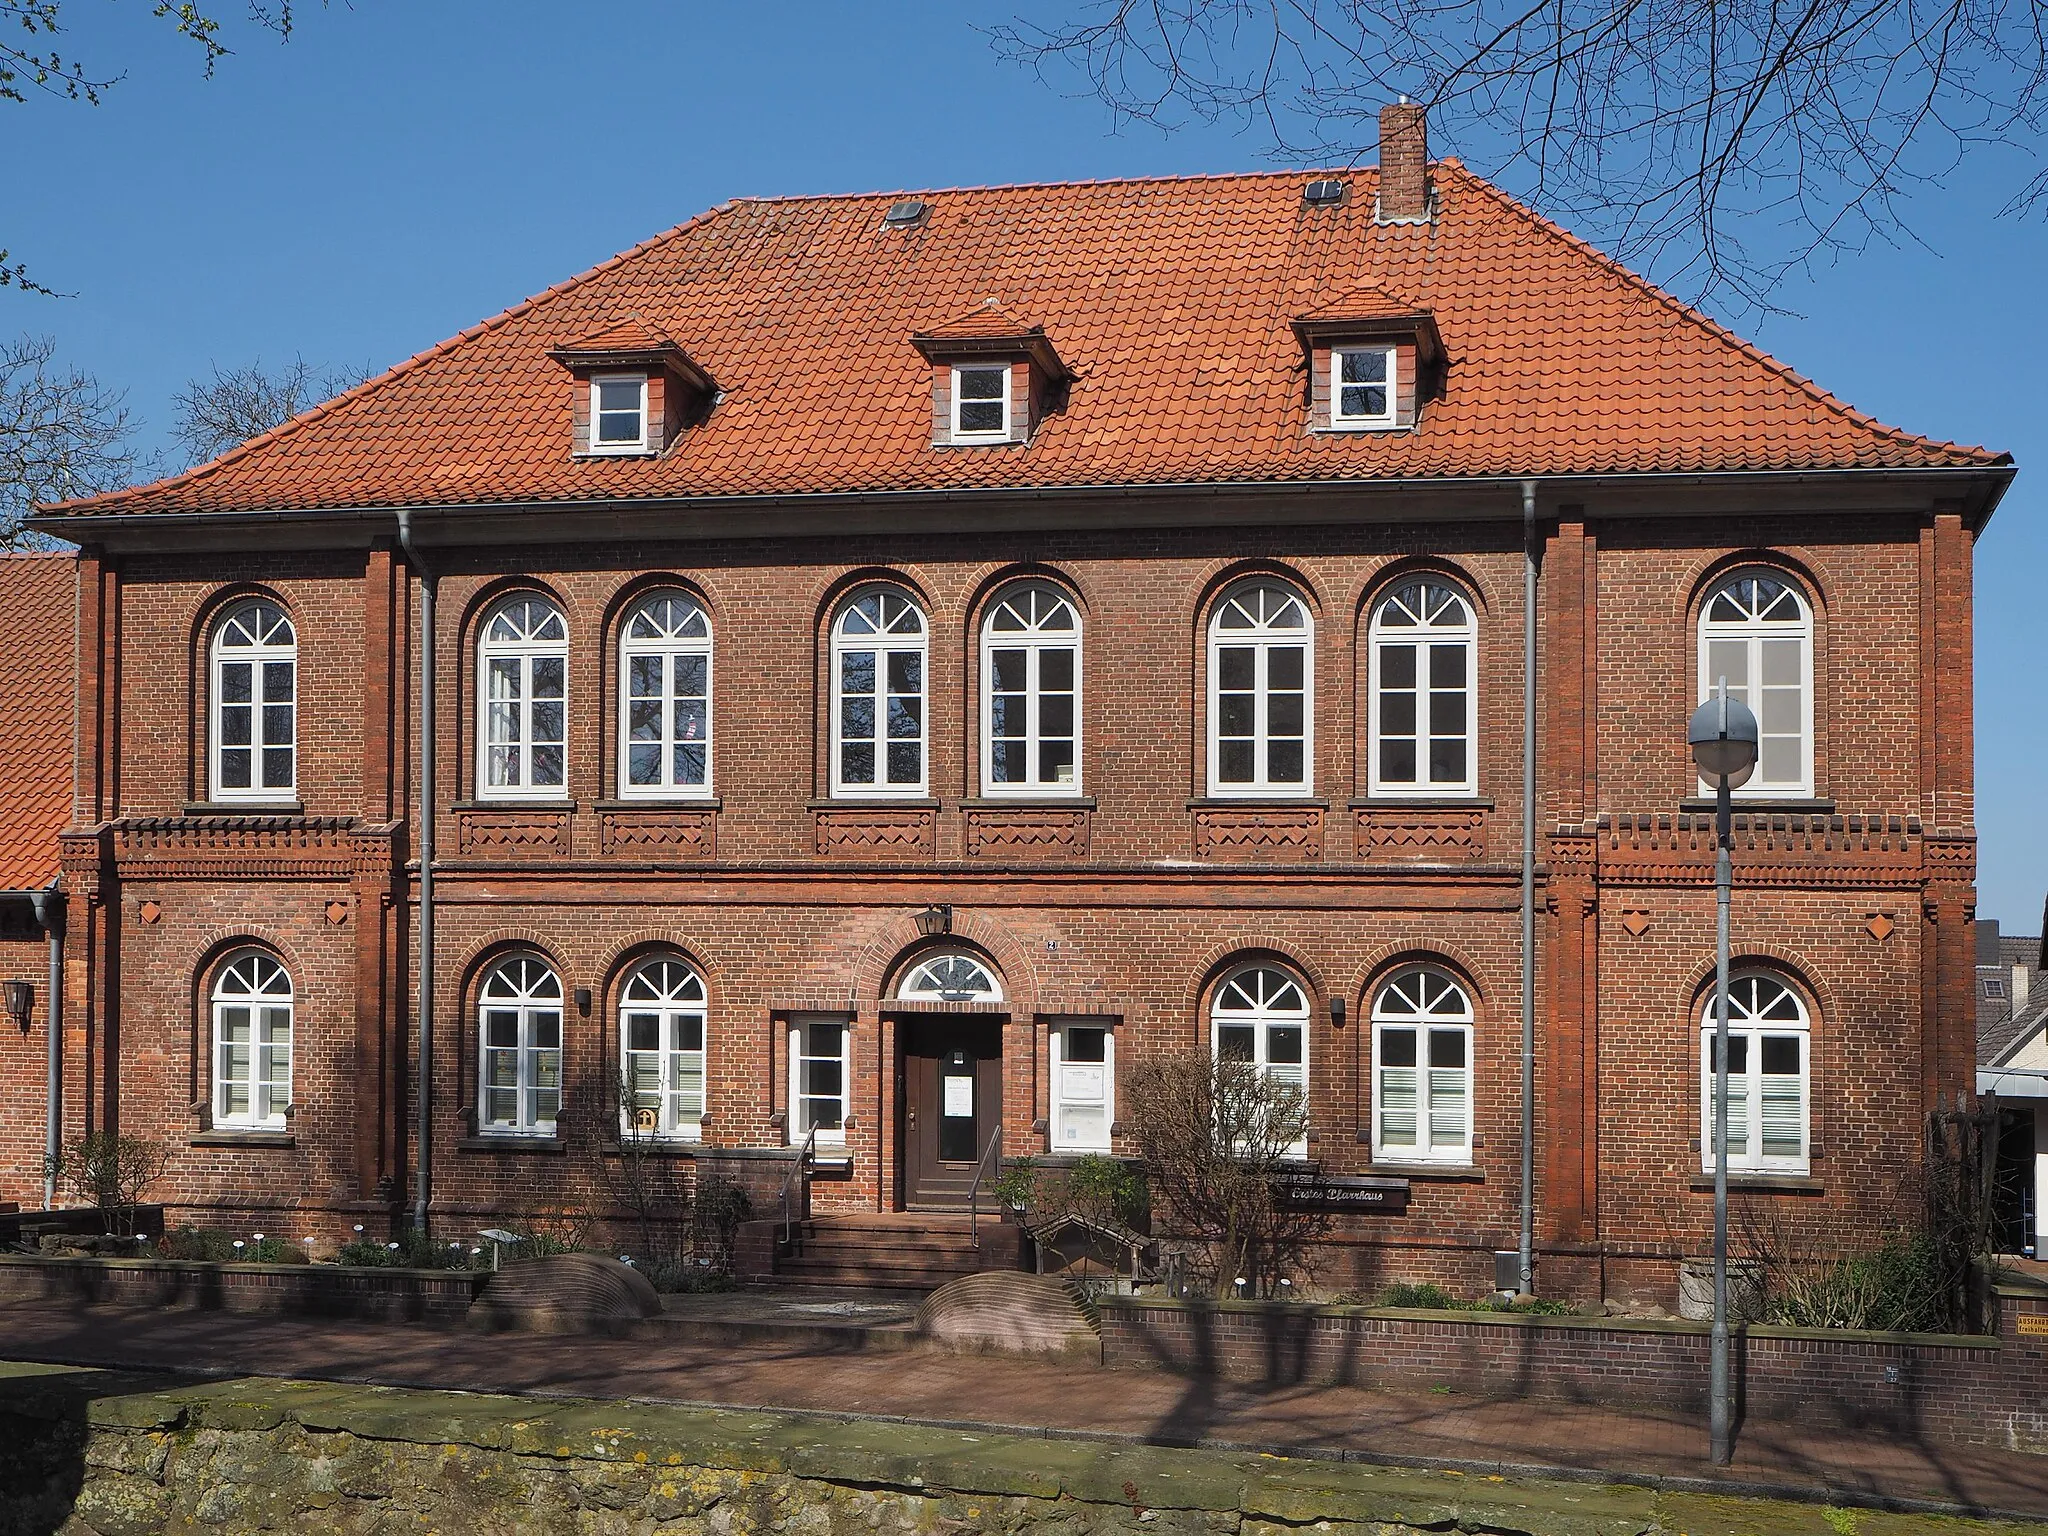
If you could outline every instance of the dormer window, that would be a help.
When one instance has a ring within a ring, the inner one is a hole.
[[[956,439],[997,438],[1008,437],[1010,422],[1011,369],[1007,366],[955,366],[953,370],[953,434]]]
[[[646,437],[648,380],[644,375],[597,376],[591,382],[592,453],[637,453],[646,450]]]
[[[1396,348],[1389,346],[1333,347],[1330,351],[1332,426],[1343,428],[1375,428],[1395,426],[1395,388],[1398,357]]]

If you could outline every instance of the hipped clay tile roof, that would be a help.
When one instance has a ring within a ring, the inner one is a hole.
[[[69,554],[0,555],[0,608],[8,617],[11,647],[6,686],[0,689],[0,890],[31,890],[47,886],[59,870],[57,835],[68,821],[72,805],[73,709],[75,686],[76,563]]]
[[[163,483],[64,506],[66,512],[221,510],[1110,484],[1997,465],[2007,458],[1894,430],[1854,410],[1448,160],[1434,168],[1440,214],[1434,224],[1376,224],[1373,171],[1350,172],[1355,194],[1339,207],[1305,206],[1302,173],[989,187],[921,194],[930,216],[908,231],[883,226],[892,195],[733,201],[471,329],[214,462]],[[1289,322],[1364,286],[1379,287],[1434,314],[1450,362],[1444,391],[1412,433],[1307,433],[1299,348]],[[940,451],[931,447],[931,378],[910,337],[935,317],[964,314],[991,296],[1043,329],[1077,379],[1026,445]],[[631,317],[669,336],[719,382],[717,406],[658,459],[571,457],[571,377],[548,352]]]
[[[674,345],[672,339],[655,331],[635,315],[607,326],[590,335],[567,342],[560,349],[572,352],[601,352],[605,351],[634,352],[658,349]]]
[[[1341,321],[1397,320],[1415,316],[1422,306],[1397,298],[1374,285],[1362,285],[1295,318],[1299,321],[1325,324]]]
[[[1010,338],[1024,335],[1034,328],[1031,324],[1019,319],[994,298],[989,298],[963,314],[937,324],[921,328],[920,334],[936,339]]]

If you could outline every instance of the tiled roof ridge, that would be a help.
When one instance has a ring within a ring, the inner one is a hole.
[[[1471,171],[1455,160],[1437,161],[1433,169],[1451,171],[1548,236],[1564,242],[1610,274],[1635,287],[1686,321],[1779,375],[1822,407],[1859,426],[1909,446],[1975,458],[1975,462],[1992,467],[2011,463],[2010,453],[1934,438],[1895,427],[1861,411],[1811,379],[1571,231],[1538,212],[1485,177]]]
[[[947,196],[996,191],[1030,191],[1076,189],[1154,184],[1188,184],[1266,180],[1333,175],[1379,175],[1376,165],[1346,168],[1314,167],[1282,168],[1266,171],[1233,171],[1147,174],[1134,176],[1057,178],[1040,181],[1005,182],[856,192],[735,196],[726,207],[748,204],[763,206],[855,202]]]
[[[503,310],[405,358],[388,369],[242,443],[211,460],[157,480],[90,497],[72,499],[49,505],[72,513],[118,505],[123,500],[197,481],[214,474],[285,436],[335,414],[369,392],[433,360],[447,356],[463,344],[494,331],[530,313],[543,304],[594,281],[619,266],[732,211],[735,200],[728,200],[615,254],[589,268],[525,298]]]

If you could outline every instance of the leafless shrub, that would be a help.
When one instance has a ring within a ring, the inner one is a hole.
[[[45,1160],[47,1176],[78,1198],[88,1199],[103,1213],[109,1231],[126,1236],[134,1235],[138,1205],[148,1189],[164,1177],[169,1167],[171,1152],[164,1142],[100,1131],[89,1133]]]

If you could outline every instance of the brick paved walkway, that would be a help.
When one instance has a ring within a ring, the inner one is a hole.
[[[644,1399],[807,1410],[1137,1438],[1168,1444],[1219,1443],[1275,1450],[1342,1452],[1417,1466],[1448,1462],[1477,1473],[1511,1469],[1706,1483],[1849,1502],[1919,1502],[2048,1518],[2048,1458],[1759,1422],[1743,1426],[1734,1466],[1722,1472],[1706,1462],[1704,1425],[1691,1414],[1326,1387],[1257,1388],[1155,1373],[1057,1365],[1013,1358],[665,1340],[463,1334],[417,1327],[231,1315],[196,1311],[67,1310],[18,1303],[0,1306],[0,1358],[356,1381],[445,1389]]]

